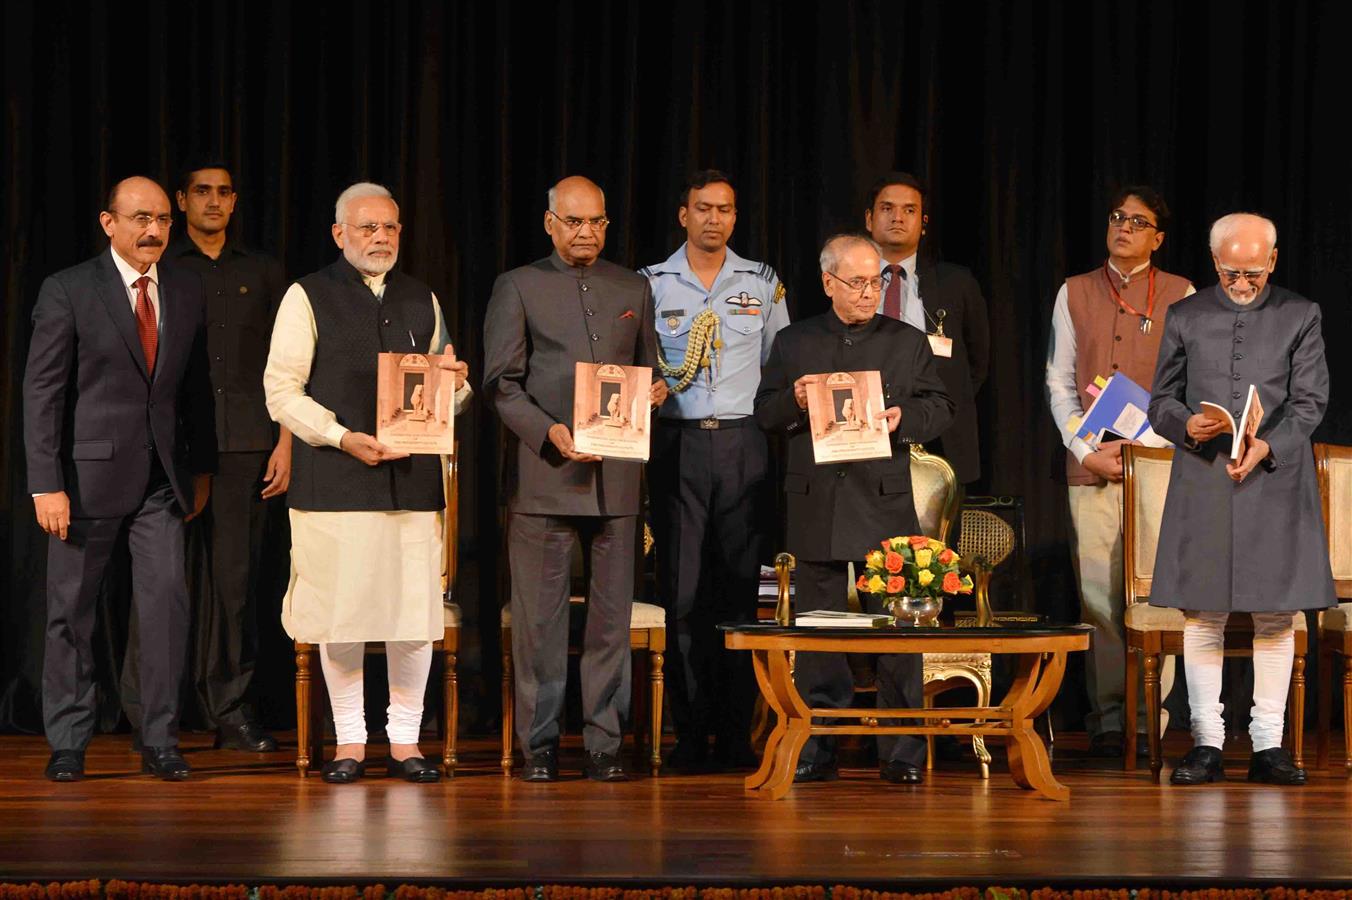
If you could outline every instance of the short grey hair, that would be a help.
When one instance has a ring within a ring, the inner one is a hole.
[[[1266,240],[1270,251],[1276,247],[1277,233],[1275,223],[1263,216],[1253,213],[1238,212],[1223,216],[1215,221],[1211,227],[1209,239],[1210,250],[1213,255],[1217,255],[1239,228],[1249,219],[1257,219],[1264,227]]]
[[[870,247],[881,258],[881,249],[877,243],[870,238],[861,234],[853,233],[841,233],[828,238],[822,248],[819,259],[820,270],[824,273],[830,272],[834,273],[839,263],[840,257],[847,248],[862,245]]]
[[[552,212],[556,210],[557,192],[557,184],[547,190],[547,209]],[[605,194],[603,189],[598,184],[597,189],[602,198],[603,209],[605,205]]]
[[[347,188],[338,196],[335,206],[335,223],[340,225],[344,222],[346,206],[355,200],[373,197],[389,199],[393,202],[393,195],[387,188],[379,184],[368,182],[357,182]]]

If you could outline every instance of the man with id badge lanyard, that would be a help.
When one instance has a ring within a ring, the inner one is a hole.
[[[1093,398],[1085,390],[1096,378],[1121,372],[1147,390],[1151,390],[1166,308],[1195,292],[1189,280],[1157,268],[1151,258],[1163,243],[1169,220],[1168,206],[1158,192],[1144,185],[1120,189],[1110,204],[1107,219],[1107,260],[1088,272],[1065,279],[1055,299],[1046,371],[1049,407],[1067,450],[1066,472],[1076,575],[1081,599],[1083,621],[1096,627],[1087,667],[1091,711],[1087,721],[1092,757],[1122,756],[1125,646],[1121,516],[1121,441],[1104,441],[1098,450],[1067,430],[1067,423],[1088,408]],[[1171,662],[1161,674],[1162,697],[1167,695],[1174,679]]]
[[[910,173],[894,172],[883,176],[873,185],[864,217],[865,228],[880,248],[883,283],[878,313],[910,324],[928,335],[939,375],[956,407],[951,424],[926,449],[945,458],[953,467],[959,483],[967,485],[981,478],[981,462],[975,396],[987,377],[989,353],[989,332],[986,304],[977,281],[965,267],[919,257],[918,249],[929,218],[925,211],[925,186]]]

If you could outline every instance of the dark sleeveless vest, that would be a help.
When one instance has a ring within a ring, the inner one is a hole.
[[[341,257],[334,264],[300,280],[310,302],[316,324],[317,338],[308,387],[308,395],[335,414],[339,423],[350,430],[375,435],[376,428],[377,353],[388,351],[428,350],[437,320],[429,287],[393,269],[386,276],[383,300],[375,296],[352,265]],[[287,494],[290,508],[309,511],[433,511],[445,508],[438,456],[421,454],[371,467],[335,447],[314,447],[298,440],[293,443],[292,479]]]

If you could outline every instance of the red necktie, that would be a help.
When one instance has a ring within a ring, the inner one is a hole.
[[[137,330],[144,354],[148,372],[153,373],[156,360],[158,338],[156,317],[147,288],[151,281],[148,276],[142,276],[133,283],[137,290],[136,308]]]
[[[900,264],[891,264],[886,267],[886,271],[890,274],[884,297],[883,315],[899,321],[902,317],[902,285],[906,279],[906,273]]]

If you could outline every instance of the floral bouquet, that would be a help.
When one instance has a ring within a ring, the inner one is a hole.
[[[960,556],[942,542],[922,535],[892,537],[881,542],[881,549],[870,552],[865,561],[866,569],[857,582],[857,590],[881,596],[900,625],[933,625],[941,610],[944,595],[969,594],[974,590],[970,576],[959,573]]]

